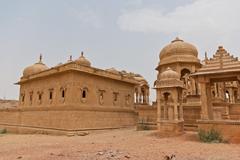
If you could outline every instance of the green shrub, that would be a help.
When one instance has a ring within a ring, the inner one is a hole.
[[[4,134],[8,132],[7,131],[5,128],[1,129],[0,127],[0,134]]]
[[[198,134],[200,141],[207,143],[219,143],[223,142],[223,140],[222,136],[220,132],[212,128],[213,129],[208,130],[210,131],[200,130],[199,129]]]

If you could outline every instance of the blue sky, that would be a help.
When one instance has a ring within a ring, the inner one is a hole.
[[[198,49],[200,59],[206,50],[211,56],[216,50],[218,45],[223,45],[230,52],[236,56],[240,56],[240,45],[238,44],[240,33],[240,2],[237,0],[231,0],[230,4],[228,0],[125,0],[118,1],[112,0],[47,0],[8,0],[0,0],[0,54],[1,58],[0,71],[2,74],[0,81],[0,98],[17,99],[18,95],[18,86],[12,85],[20,78],[25,67],[34,63],[38,60],[39,54],[42,53],[44,63],[51,67],[61,62],[65,63],[71,54],[75,59],[79,57],[81,51],[85,51],[85,56],[90,60],[93,66],[104,69],[114,67],[119,70],[125,70],[135,72],[144,76],[149,82],[151,87],[156,77],[156,71],[154,70],[159,60],[159,53],[162,48],[177,36],[195,45]],[[151,99],[154,100],[154,91],[152,91]]]

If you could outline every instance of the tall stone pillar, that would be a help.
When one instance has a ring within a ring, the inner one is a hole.
[[[217,83],[214,83],[214,87],[215,97],[213,98],[217,98],[218,96],[218,94]]]
[[[162,110],[161,105],[160,92],[161,91],[157,90],[157,122],[160,122],[162,118],[161,115],[162,117],[162,112],[161,114]],[[157,123],[158,125],[161,123]],[[159,126],[158,127],[159,129]]]
[[[173,107],[174,111],[174,120],[178,121],[176,120],[178,120],[178,98],[177,91],[173,92],[173,101],[174,99],[173,103],[174,107],[173,105],[174,109]]]
[[[196,95],[197,94],[196,91],[196,84],[195,79],[191,78],[191,80],[192,86],[191,84],[192,88],[192,95]]]
[[[238,82],[237,80],[238,92],[238,100],[240,100],[240,79]]]
[[[211,99],[211,86],[209,82],[205,81],[201,81],[200,83],[201,89],[201,113],[202,111],[201,115],[201,119],[206,120],[212,119],[213,118]]]

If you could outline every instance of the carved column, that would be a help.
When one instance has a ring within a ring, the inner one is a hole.
[[[209,82],[207,81],[202,77],[201,77],[199,81],[200,82],[201,92],[201,119],[205,120],[212,119],[213,115],[212,111],[211,96],[211,86]]]
[[[163,108],[164,106],[163,111],[163,115],[164,113],[163,118],[165,120],[167,120],[167,113],[168,115],[167,107],[167,101],[165,99],[164,104]]]
[[[182,90],[178,90],[178,94],[179,108],[180,120],[183,121],[184,120],[183,117],[183,111],[182,100],[183,102],[182,97]],[[197,94],[197,93],[196,92],[196,94]]]
[[[210,119],[209,118],[208,115],[208,111],[207,106],[208,108],[207,104],[208,106],[207,101],[206,87],[206,83],[201,82],[200,84],[201,92],[201,104],[202,102],[201,107],[201,119],[206,120]]]
[[[191,78],[192,86],[191,84],[192,88],[192,95],[196,95],[197,94],[196,91],[196,84],[195,79]]]
[[[214,83],[214,87],[215,97],[213,98],[217,98],[218,96],[218,94],[217,83]]]
[[[238,89],[238,100],[240,100],[240,77],[239,75],[237,83]]]
[[[173,105],[174,109],[173,107],[174,111],[174,120],[177,121],[178,119],[178,98],[177,91],[174,91],[173,94],[173,103],[174,107]]]
[[[158,123],[162,118],[161,115],[161,98],[160,100],[161,96],[160,92],[161,91],[157,90],[157,119]]]

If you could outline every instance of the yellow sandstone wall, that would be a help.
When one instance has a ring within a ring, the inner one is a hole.
[[[97,107],[87,108],[81,108],[72,106],[69,108],[63,107],[49,108],[51,107],[35,108],[16,109],[6,110],[0,110],[0,127],[4,127],[8,129],[8,131],[18,133],[32,133],[36,129],[40,130],[71,131],[91,130],[96,129],[105,129],[118,128],[136,125],[136,115],[132,110],[112,108],[101,108]]]

